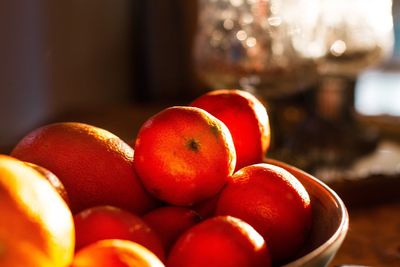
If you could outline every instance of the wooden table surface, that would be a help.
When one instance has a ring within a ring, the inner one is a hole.
[[[342,246],[330,266],[338,266],[342,264],[355,264],[369,266],[376,266],[389,267],[400,266],[400,188],[399,179],[394,183],[390,183],[389,189],[392,194],[398,192],[396,197],[379,201],[375,201],[377,197],[372,195],[362,188],[354,187],[354,191],[346,185],[337,185],[333,184],[332,187],[339,195],[343,194],[343,198],[345,203],[349,201],[348,209],[350,218],[350,225],[348,234]],[[142,104],[140,105],[105,107],[96,111],[90,110],[81,110],[66,114],[54,119],[54,121],[76,121],[88,123],[109,130],[128,142],[131,142],[135,137],[138,130],[144,121],[167,105],[146,105]],[[386,190],[385,187],[377,187],[377,190]],[[357,205],[352,205],[352,200]],[[356,197],[352,199],[352,194]]]
[[[400,266],[400,202],[389,202],[367,207],[362,207],[349,210],[350,221],[348,234],[342,246],[330,266],[337,266],[341,264],[354,264],[370,266],[395,267]]]

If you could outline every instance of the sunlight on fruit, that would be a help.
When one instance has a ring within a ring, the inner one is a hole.
[[[38,216],[42,216],[43,220],[49,223],[49,224],[52,228],[52,230],[58,233],[63,232],[65,232],[65,223],[64,221],[66,216],[70,216],[67,213],[68,208],[65,203],[65,209],[61,209],[60,207],[60,203],[58,202],[54,203],[49,201],[46,206],[47,211],[44,215],[43,213],[38,214]],[[54,192],[49,190],[48,186],[43,184],[42,187],[37,190],[37,192],[40,196],[41,198],[46,199],[50,199],[54,198]]]
[[[275,170],[278,173],[282,173],[282,171],[285,173],[289,174],[289,177],[293,177],[295,179],[290,179],[290,185],[291,183],[293,187],[301,197],[302,200],[305,205],[309,206],[311,201],[308,193],[301,182],[295,177],[290,173],[280,167],[272,165],[269,165],[268,167]],[[284,180],[288,180],[287,175],[284,175],[282,176]]]
[[[100,139],[104,140],[111,139],[115,138],[115,135],[110,132],[100,128],[92,127],[90,129],[90,133],[95,136],[99,138]]]
[[[264,106],[262,105],[254,104],[253,107],[262,125],[268,125],[269,121],[268,114],[266,111]]]
[[[52,229],[58,233],[65,231],[65,218],[72,216],[68,213],[69,209],[63,199],[62,204],[66,206],[62,210],[60,207],[60,201],[53,202],[47,200],[57,198],[61,198],[56,192],[47,180],[43,177],[42,179],[38,181],[34,190],[28,186],[23,185],[25,184],[20,184],[19,185],[20,181],[9,181],[9,183],[15,182],[14,186],[18,186],[19,190],[17,193],[21,199],[25,199],[27,204],[38,203],[46,203],[45,212],[39,207],[32,208],[35,218],[41,218],[41,220],[47,222]],[[22,176],[23,175],[29,177],[33,174],[27,172],[23,169],[21,170],[20,164],[10,164],[9,168],[12,172]]]
[[[151,253],[148,252],[146,248],[136,243],[132,242],[128,242],[124,240],[113,240],[109,243],[111,247],[125,247],[127,251],[128,250],[135,251],[137,250],[142,252],[140,256],[145,259],[146,263],[153,267],[163,267],[165,266],[161,264],[160,260]],[[135,259],[134,255],[131,255],[127,253],[125,254],[121,254],[121,258],[127,262],[127,263]]]
[[[262,248],[265,244],[265,240],[264,239],[252,226],[245,222],[241,220],[234,217],[228,216],[227,215],[227,220],[238,226],[239,229],[244,229],[247,235],[255,246],[255,249],[258,250]]]
[[[138,266],[145,267],[164,267],[163,263],[150,251],[137,243],[126,240],[114,239],[105,239],[107,240],[102,240],[85,247],[77,253],[71,267],[90,267],[94,266],[101,267],[134,267]]]
[[[67,266],[72,260],[74,249],[74,228],[72,215],[66,203],[52,186],[45,176],[31,168],[26,163],[5,155],[0,155],[0,265],[5,267],[10,266],[39,266],[43,267],[47,266],[60,267]]]

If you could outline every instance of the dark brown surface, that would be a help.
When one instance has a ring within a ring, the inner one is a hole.
[[[343,264],[355,264],[369,266],[400,266],[400,170],[396,167],[397,171],[391,173],[381,174],[373,174],[350,180],[345,179],[329,182],[330,187],[337,192],[345,203],[349,211],[350,219],[350,226],[348,234],[341,248],[330,266],[337,266]],[[373,162],[378,165],[382,162]]]
[[[343,264],[356,264],[360,265],[390,267],[400,266],[400,202],[389,202],[376,205],[372,205],[368,207],[361,207],[349,210],[350,220],[350,226],[348,234],[343,244],[330,266],[337,266]]]
[[[373,175],[355,180],[346,180],[329,183],[329,186],[338,193],[349,209],[362,209],[371,206],[384,205],[387,203],[395,202],[400,203],[400,174],[394,175],[394,174],[390,176],[386,175]]]

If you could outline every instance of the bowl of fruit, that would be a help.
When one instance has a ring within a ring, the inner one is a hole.
[[[62,122],[46,125],[30,132],[15,146],[10,155],[0,155],[0,265],[6,267],[12,266],[93,267],[212,267],[327,266],[343,241],[348,229],[348,216],[345,206],[336,193],[318,179],[290,165],[268,158],[271,132],[266,107],[252,94],[238,90],[215,90],[201,96],[186,106],[175,106],[164,109],[146,120],[130,145],[111,132],[91,125],[75,122]],[[33,253],[24,253],[27,248]]]
[[[309,266],[327,266],[334,256],[341,245],[347,233],[349,225],[349,217],[344,203],[336,193],[318,179],[307,173],[293,166],[275,160],[267,159],[266,162],[282,167],[294,175],[305,187],[310,197],[312,205],[312,215],[313,219],[309,235],[303,247],[294,260],[284,265],[286,267]]]

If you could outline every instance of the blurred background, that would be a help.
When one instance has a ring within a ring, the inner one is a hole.
[[[180,101],[194,96],[199,85],[195,80],[191,66],[191,44],[196,22],[196,1],[171,0],[131,1],[126,0],[114,1],[104,0],[74,1],[39,1],[0,1],[0,146],[4,150],[11,146],[30,130],[73,110],[93,110],[118,105],[124,105],[139,102],[164,101]]]
[[[195,97],[211,88],[247,86],[242,83],[222,83],[213,77],[222,70],[220,77],[226,74],[240,75],[230,69],[230,65],[218,65],[213,61],[203,62],[201,52],[208,51],[201,38],[196,36],[212,18],[204,16],[204,12],[211,14],[209,7],[215,5],[221,14],[231,8],[254,5],[257,1],[205,1],[163,0],[133,1],[123,0],[53,1],[39,0],[35,1],[1,1],[0,9],[0,148],[6,152],[26,133],[36,127],[45,123],[69,117],[65,114],[111,109],[116,106],[151,105],[155,103],[174,104],[186,104]],[[398,101],[393,101],[400,95],[400,80],[398,72],[400,59],[400,1],[394,0],[392,9],[395,38],[394,48],[384,66],[391,69],[389,77],[380,75],[359,76],[361,81],[354,85],[357,90],[354,103],[357,110],[366,115],[388,114],[392,117],[400,116]],[[311,73],[297,72],[296,83],[307,89],[320,86]],[[240,50],[232,46],[230,57],[241,63]],[[299,101],[302,106],[307,95],[303,93],[288,100]],[[254,40],[246,37],[247,47],[255,46]],[[224,20],[225,30],[232,28],[230,21]],[[280,79],[279,70],[274,74],[275,81]],[[279,62],[294,62],[281,57]],[[288,77],[283,75],[280,81],[286,82]],[[269,17],[269,23],[274,26],[275,21]],[[390,89],[381,90],[383,84]],[[283,1],[286,5],[293,4],[289,1]],[[349,6],[347,12],[353,9]],[[214,69],[209,66],[219,66]],[[217,6],[218,2],[224,5]]]

